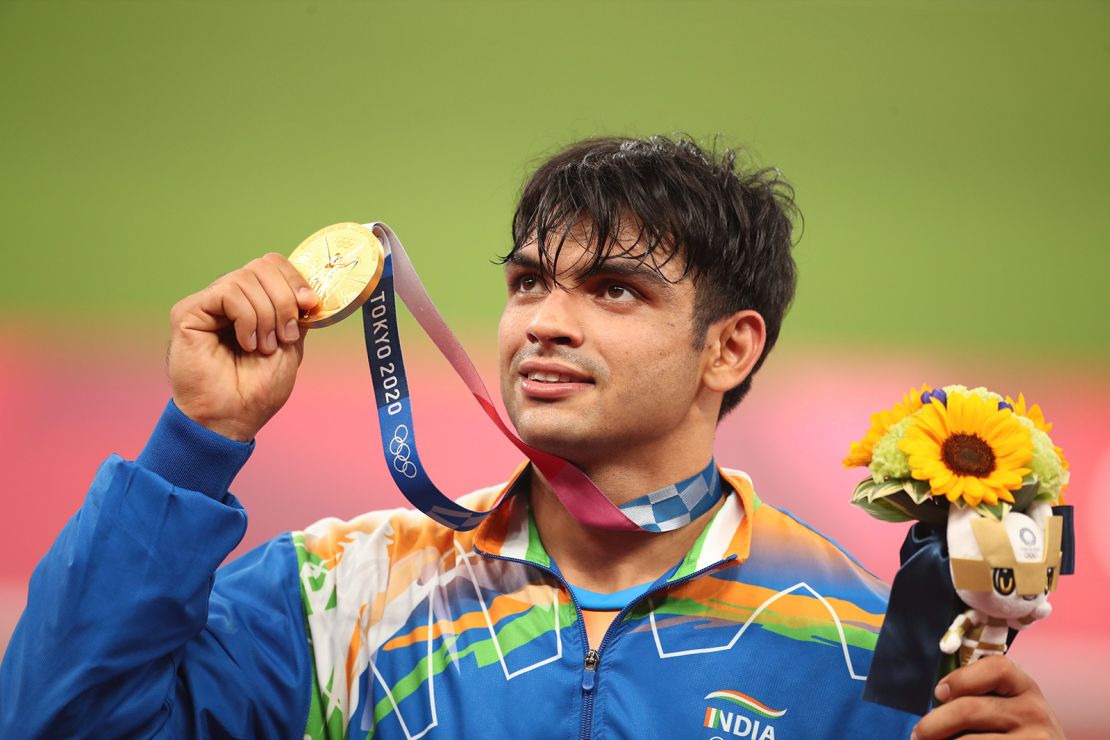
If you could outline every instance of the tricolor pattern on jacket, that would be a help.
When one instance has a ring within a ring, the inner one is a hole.
[[[513,482],[476,492],[462,502],[471,509],[488,509],[506,495],[505,505],[473,531],[455,533],[410,510],[371,513],[347,522],[326,519],[294,535],[316,683],[305,737],[330,738],[364,734],[411,739],[440,736],[609,736],[713,735],[704,720],[714,710],[715,726],[746,727],[750,737],[812,737],[849,735],[853,726],[887,737],[907,736],[914,719],[859,700],[884,610],[886,588],[834,544],[782,511],[761,503],[745,473],[724,470],[731,493],[675,572],[621,614],[603,645],[594,688],[584,689],[583,657],[588,649],[579,613],[541,543],[524,496],[515,494]]]

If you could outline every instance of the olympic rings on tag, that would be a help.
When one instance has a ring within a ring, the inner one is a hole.
[[[395,470],[410,479],[415,478],[418,472],[417,465],[410,460],[411,449],[407,443],[409,432],[407,425],[399,424],[394,430],[393,436],[388,445],[389,452],[393,457],[392,463]]]

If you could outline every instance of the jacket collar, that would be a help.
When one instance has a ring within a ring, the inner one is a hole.
[[[749,557],[753,517],[760,504],[748,475],[738,470],[719,468],[726,490],[725,502],[699,537],[671,579],[676,579],[733,557],[741,563]],[[474,546],[486,554],[526,561],[550,569],[551,560],[541,542],[527,502],[528,464],[524,463],[518,467],[510,480],[502,487],[493,505],[504,502],[497,510],[483,521],[474,531]]]

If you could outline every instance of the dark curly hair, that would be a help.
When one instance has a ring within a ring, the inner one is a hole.
[[[536,240],[545,277],[553,280],[560,253],[571,230],[577,225],[587,227],[593,260],[581,270],[586,275],[600,267],[614,249],[629,250],[617,242],[623,228],[637,234],[636,245],[645,251],[638,257],[658,268],[677,257],[685,262],[682,277],[691,276],[695,286],[694,347],[703,348],[708,328],[716,320],[742,310],[755,310],[765,319],[767,336],[763,352],[747,378],[724,395],[720,417],[735,407],[751,388],[752,378],[776,342],[785,313],[794,295],[797,269],[791,253],[793,218],[800,218],[791,187],[774,168],[737,171],[737,151],[703,148],[690,138],[655,136],[645,139],[609,137],[584,140],[574,144],[542,163],[525,184],[512,223],[513,249],[501,259],[507,261],[526,244]]]

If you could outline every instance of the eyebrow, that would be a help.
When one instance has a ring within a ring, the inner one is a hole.
[[[604,259],[600,264],[580,275],[579,283],[597,275],[620,277],[645,281],[658,288],[672,287],[674,283],[661,275],[658,271],[648,266],[641,260],[634,257],[617,256]],[[538,258],[515,251],[505,262],[506,268],[533,270],[545,275],[551,272]]]

